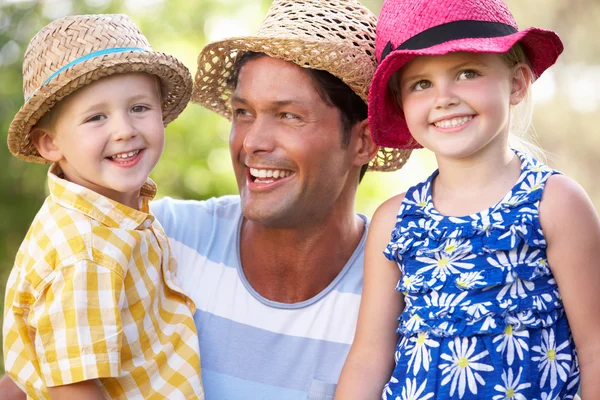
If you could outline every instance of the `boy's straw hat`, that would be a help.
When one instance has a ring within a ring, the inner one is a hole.
[[[369,86],[376,67],[375,52],[375,37],[376,17],[356,0],[305,0],[301,1],[275,0],[272,5],[256,36],[232,38],[211,43],[204,47],[198,58],[198,70],[196,75],[192,100],[230,119],[231,113],[229,104],[231,92],[227,81],[231,75],[236,58],[248,51],[264,53],[269,56],[292,62],[302,67],[326,71],[342,80],[367,103]],[[411,151],[381,148],[377,156],[369,165],[370,170],[392,171],[403,167]]]
[[[533,73],[537,78],[548,68],[555,63],[563,48],[561,40],[554,32],[536,28],[530,28],[519,31],[514,18],[502,0],[386,0],[381,11],[377,28],[377,58],[380,63],[374,76],[369,99],[369,120],[374,141],[379,145],[397,148],[421,148],[412,138],[403,116],[388,89],[388,83],[393,74],[414,58],[421,55],[440,55],[455,52],[495,53],[499,54],[507,52],[517,43],[521,44],[528,58]]]
[[[42,29],[31,41],[25,53],[23,67],[23,89],[25,102],[9,126],[8,147],[12,154],[21,159],[32,162],[47,163],[39,154],[31,141],[30,130],[54,104],[83,86],[101,78],[118,73],[135,72],[145,72],[159,76],[161,84],[163,120],[166,125],[177,117],[186,106],[191,95],[192,83],[191,76],[187,68],[172,56],[152,51],[147,40],[130,18],[124,15],[80,15],[65,17],[52,22]]]

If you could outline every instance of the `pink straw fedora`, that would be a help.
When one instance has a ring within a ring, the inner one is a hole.
[[[421,55],[441,55],[454,52],[506,53],[517,43],[521,44],[527,56],[534,75],[538,77],[548,68],[555,63],[563,48],[561,40],[554,32],[536,28],[530,28],[519,31],[514,18],[502,0],[386,0],[379,16],[376,34],[376,54],[379,65],[375,73],[369,93],[369,118],[371,133],[376,144],[392,148],[414,149],[422,147],[412,139],[403,115],[388,89],[388,83],[393,74],[414,58]]]

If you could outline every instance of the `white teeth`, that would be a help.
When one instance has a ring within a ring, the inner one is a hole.
[[[117,154],[110,157],[111,159],[115,159],[119,158],[123,159],[135,156],[136,155],[140,152],[140,150],[130,151],[132,152],[121,153]]]
[[[276,179],[283,178],[288,176],[292,174],[292,171],[282,170],[260,169],[254,168],[250,168],[250,174],[256,178],[260,178],[262,182],[267,183],[273,182]],[[264,180],[264,178],[275,178],[270,180]]]
[[[461,117],[449,119],[447,119],[433,123],[436,127],[445,128],[449,128],[459,126],[464,124],[469,121],[474,117],[472,116],[464,116],[466,117]]]

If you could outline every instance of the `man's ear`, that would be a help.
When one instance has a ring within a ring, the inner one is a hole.
[[[56,144],[55,140],[50,134],[49,130],[41,128],[34,128],[30,133],[34,146],[42,157],[52,162],[56,162],[60,161],[64,158],[62,152]]]
[[[532,83],[532,78],[533,74],[531,70],[527,65],[521,63],[516,65],[513,69],[512,74],[511,87],[510,104],[515,105],[519,104],[526,96],[529,89]]]
[[[358,130],[357,137],[354,147],[354,165],[361,166],[370,162],[376,155],[379,149],[379,148],[373,141],[370,132],[369,124],[367,118],[357,124],[354,129]]]

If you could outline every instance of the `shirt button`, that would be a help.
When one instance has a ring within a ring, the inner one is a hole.
[[[144,229],[145,228],[149,228],[152,224],[152,222],[148,219],[149,220],[145,220],[143,224]]]

